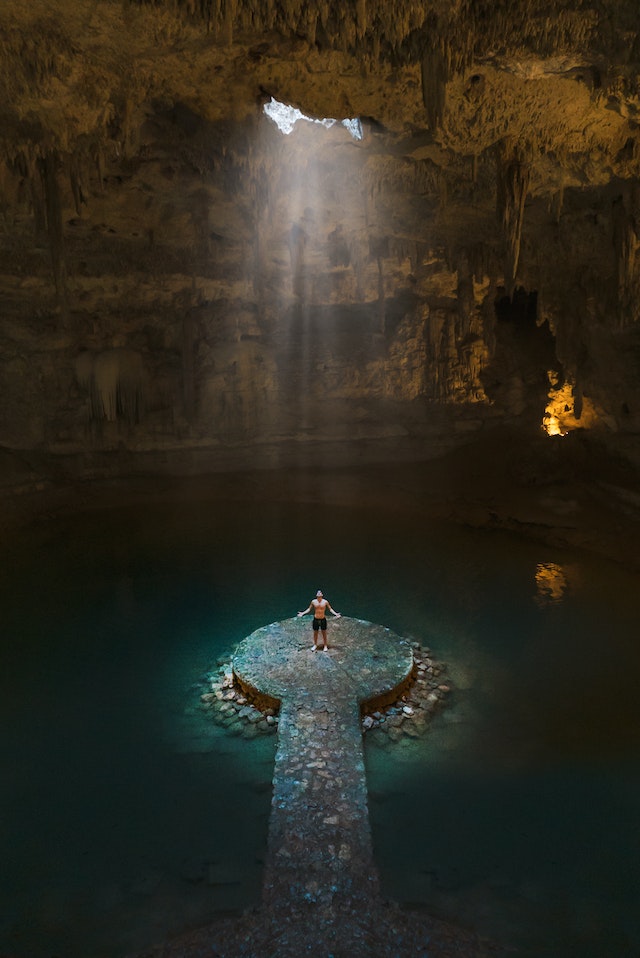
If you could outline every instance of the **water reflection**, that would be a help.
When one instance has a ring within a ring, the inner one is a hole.
[[[537,592],[535,599],[538,605],[543,607],[560,603],[568,589],[568,581],[566,572],[563,566],[553,562],[537,563],[535,577]]]

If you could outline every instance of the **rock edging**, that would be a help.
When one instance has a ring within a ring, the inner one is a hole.
[[[404,737],[417,738],[427,734],[432,718],[445,707],[454,687],[446,673],[446,664],[435,659],[431,648],[413,640],[411,644],[414,666],[412,678],[400,696],[385,706],[362,707],[362,734],[374,730],[384,733],[391,743],[399,741]],[[219,658],[214,668],[205,676],[201,685],[200,707],[210,714],[215,723],[232,735],[250,739],[276,732],[279,724],[279,706],[276,699],[272,705],[264,696],[253,696],[241,686],[234,675],[231,658]]]

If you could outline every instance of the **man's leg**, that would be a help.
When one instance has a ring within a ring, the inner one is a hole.
[[[322,620],[321,625],[322,634],[323,642],[323,650],[328,652],[327,637],[327,633],[326,631],[327,627],[326,618]]]

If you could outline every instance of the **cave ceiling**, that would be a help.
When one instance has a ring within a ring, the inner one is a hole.
[[[157,411],[156,431],[171,430],[177,418],[201,430],[243,431],[263,400],[246,385],[240,411],[221,398],[233,375],[260,378],[265,391],[282,378],[275,350],[283,336],[282,317],[341,312],[338,345],[358,362],[348,371],[331,355],[325,375],[334,396],[471,403],[522,412],[530,385],[538,408],[546,367],[556,364],[559,386],[568,380],[577,419],[587,396],[591,416],[611,429],[638,428],[638,307],[640,24],[635,0],[503,0],[304,2],[289,0],[4,0],[0,8],[0,298],[4,318],[2,383],[6,396],[15,397],[30,353],[58,354],[27,397],[9,399],[0,418],[0,444],[61,443],[78,434],[80,415],[71,398],[77,350],[133,349],[154,356],[152,407]],[[498,357],[494,303],[517,297],[534,312],[533,327],[546,320],[549,343],[516,336]],[[283,136],[261,109],[272,97],[316,118],[360,119],[363,139],[354,139],[340,123],[328,129],[300,121],[291,136]],[[36,409],[62,389],[67,398],[53,426]],[[364,329],[376,332],[366,356],[360,348]]]

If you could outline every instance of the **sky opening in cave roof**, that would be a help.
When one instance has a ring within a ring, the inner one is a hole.
[[[264,112],[276,124],[283,134],[288,135],[292,132],[296,123],[301,120],[322,125],[328,129],[339,122],[345,127],[354,139],[362,140],[362,125],[358,118],[339,120],[330,118],[318,119],[304,115],[298,108],[280,102],[272,98],[269,102],[264,104]]]

